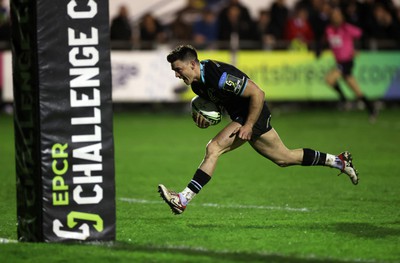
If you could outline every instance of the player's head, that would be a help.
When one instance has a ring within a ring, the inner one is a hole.
[[[171,63],[175,62],[176,60],[187,61],[191,60],[198,61],[197,52],[193,46],[189,45],[179,45],[173,50],[169,53],[167,57],[167,61]]]
[[[344,22],[344,18],[341,9],[338,7],[334,7],[331,12],[331,23],[335,26],[339,26]]]
[[[167,59],[168,62],[171,63],[171,68],[175,73],[175,77],[182,79],[188,86],[194,81],[198,80],[200,72],[199,67],[199,62],[195,48],[190,45],[182,45],[178,46],[168,54]]]

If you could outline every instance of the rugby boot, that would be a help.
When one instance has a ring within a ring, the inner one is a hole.
[[[338,155],[338,157],[343,163],[343,167],[340,174],[344,173],[348,175],[351,181],[354,185],[357,185],[359,180],[358,175],[358,171],[354,168],[352,160],[352,156],[350,152],[346,151]]]
[[[176,215],[183,213],[186,208],[186,206],[182,204],[182,198],[180,194],[168,189],[163,185],[159,183],[158,188],[158,193],[159,191],[161,197],[170,207],[173,213]]]

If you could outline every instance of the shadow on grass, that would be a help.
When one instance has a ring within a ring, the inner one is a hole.
[[[120,250],[153,254],[156,253],[161,253],[173,255],[179,263],[179,256],[190,256],[192,262],[196,262],[201,258],[208,258],[213,262],[274,262],[278,263],[283,262],[310,263],[326,263],[335,262],[339,263],[344,262],[348,263],[352,261],[341,261],[336,259],[308,257],[299,257],[287,255],[271,254],[262,252],[258,253],[243,252],[219,251],[212,251],[204,248],[180,246],[151,246],[138,245],[122,242],[116,242],[111,248],[116,250]]]
[[[338,223],[334,226],[336,231],[338,231],[351,234],[358,237],[369,238],[385,238],[391,236],[400,236],[400,223],[389,224],[392,225],[396,225],[396,227],[389,227],[377,226],[373,224],[367,223]]]

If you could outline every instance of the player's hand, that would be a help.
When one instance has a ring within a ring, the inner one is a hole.
[[[246,125],[246,124],[242,126],[235,129],[232,134],[231,137],[235,136],[236,135],[241,139],[247,141],[251,140],[252,134],[252,126],[250,125]]]
[[[240,139],[248,141],[251,140],[252,134],[252,126],[248,125],[245,124],[245,125],[240,128],[238,134],[238,135]]]
[[[199,128],[206,128],[210,126],[210,123],[199,113],[193,113],[192,116],[192,118],[196,124]]]

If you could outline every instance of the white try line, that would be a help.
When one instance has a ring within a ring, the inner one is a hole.
[[[227,205],[212,203],[206,203],[202,204],[191,204],[191,206],[212,207],[217,208],[238,209],[248,209],[269,210],[281,210],[299,212],[309,212],[311,211],[307,208],[294,208],[287,206],[273,206],[251,205],[245,205],[237,204]],[[163,201],[157,201],[141,199],[129,198],[125,198],[123,197],[118,199],[121,201],[130,203],[145,204],[162,204],[165,202]]]
[[[1,238],[0,236],[0,244],[15,243],[19,242],[16,240],[12,240],[4,238]]]

